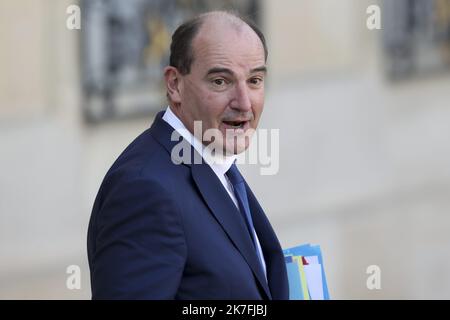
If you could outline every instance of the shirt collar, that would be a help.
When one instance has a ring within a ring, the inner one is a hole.
[[[174,114],[169,106],[168,106],[162,118],[165,121],[170,125],[187,141],[191,144],[198,153],[202,156],[204,160],[213,170],[216,174],[220,174],[224,175],[228,171],[232,165],[236,160],[237,156],[235,155],[227,156],[229,155],[213,155],[205,145],[200,141],[189,131],[178,117]]]

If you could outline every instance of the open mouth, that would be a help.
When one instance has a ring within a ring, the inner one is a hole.
[[[228,127],[232,129],[237,129],[244,128],[248,121],[223,121],[224,124]]]

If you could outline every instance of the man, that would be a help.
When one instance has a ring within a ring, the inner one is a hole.
[[[256,129],[263,107],[267,51],[263,35],[256,27],[227,12],[211,12],[199,16],[181,25],[172,36],[170,64],[164,71],[169,105],[166,111],[158,114],[152,126],[133,141],[119,157],[106,175],[94,204],[88,232],[88,255],[91,274],[92,295],[94,299],[288,299],[288,285],[284,259],[278,239],[258,202],[234,164],[237,154],[248,148],[250,131]],[[180,145],[180,140],[190,147],[183,152],[174,152]],[[195,123],[201,124],[201,131],[195,135]],[[211,131],[217,133],[214,139],[205,139]]]

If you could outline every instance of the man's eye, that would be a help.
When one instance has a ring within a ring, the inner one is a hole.
[[[214,78],[213,83],[218,86],[222,86],[226,84],[225,79],[219,78],[220,79],[215,79]]]
[[[254,85],[260,85],[263,81],[263,79],[258,77],[259,78],[252,78],[250,79],[250,83]]]

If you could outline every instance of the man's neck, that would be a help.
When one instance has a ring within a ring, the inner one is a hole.
[[[173,127],[186,141],[188,141],[203,158],[207,164],[221,172],[223,171],[223,174],[228,170],[235,161],[237,157],[236,155],[228,155],[221,152],[217,152],[217,149],[213,149],[210,145],[206,147],[202,142],[201,137],[196,137],[193,133],[189,131],[185,125],[176,114],[172,110],[170,106],[169,106],[163,116],[163,120]]]

